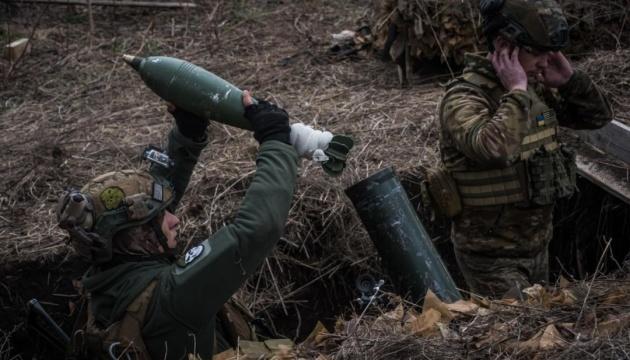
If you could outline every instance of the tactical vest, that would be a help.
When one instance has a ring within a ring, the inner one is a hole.
[[[94,314],[91,309],[89,295],[86,295],[87,301],[83,314],[79,314],[78,326],[75,326],[72,340],[73,356],[78,359],[106,359],[119,358],[124,359],[147,360],[151,359],[142,337],[142,327],[155,288],[158,280],[153,280],[134,300],[127,308],[122,319],[103,329],[96,325]]]
[[[463,206],[489,206],[520,203],[524,205],[550,205],[558,198],[571,196],[575,189],[575,155],[565,148],[560,146],[557,139],[558,131],[558,121],[554,110],[546,105],[534,90],[529,89],[528,93],[532,100],[530,130],[521,143],[519,156],[508,167],[490,169],[472,166],[465,171],[454,171],[450,174],[455,183]],[[489,102],[491,115],[495,113],[499,107],[501,98],[504,94],[503,88],[493,81],[478,73],[467,72],[447,85],[445,97],[463,87],[469,87],[481,93]]]
[[[73,334],[71,359],[115,359],[150,360],[151,358],[142,337],[142,328],[157,283],[155,279],[141,292],[127,308],[122,318],[105,329],[101,329],[96,325],[88,294],[84,295],[86,300],[78,319]],[[255,330],[249,325],[254,318],[247,309],[234,299],[230,299],[217,314],[218,329],[215,333],[215,353],[219,352],[216,348],[219,343],[216,338],[218,336],[225,342],[225,346],[235,348],[240,340],[256,340]]]

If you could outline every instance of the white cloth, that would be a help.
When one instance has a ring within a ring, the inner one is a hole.
[[[333,137],[333,134],[327,131],[316,130],[309,126],[302,123],[296,123],[291,125],[290,142],[295,148],[299,156],[318,162],[328,161],[328,157],[324,153]]]

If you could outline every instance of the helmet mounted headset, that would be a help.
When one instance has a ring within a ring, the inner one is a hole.
[[[494,51],[493,39],[500,34],[509,41],[532,52],[558,51],[569,45],[569,31],[568,24],[560,8],[554,0],[480,0],[480,10],[483,20],[483,31],[487,38],[490,51]]]
[[[132,260],[163,258],[173,258],[174,254],[161,228],[161,222],[164,212],[174,201],[174,189],[169,180],[145,171],[125,170],[107,173],[93,179],[80,190],[67,189],[61,197],[57,206],[57,216],[60,227],[68,231],[70,235],[69,241],[82,258],[96,264],[104,264],[113,260],[113,239],[119,231],[149,223],[159,243],[164,250],[164,254],[121,255],[117,253],[117,257]],[[166,154],[161,153],[158,148],[150,147],[143,152],[143,158],[149,160],[153,165],[168,168],[172,167],[173,163]]]

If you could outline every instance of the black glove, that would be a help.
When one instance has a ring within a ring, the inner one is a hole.
[[[251,124],[254,131],[254,138],[261,144],[266,141],[271,140],[277,140],[290,145],[290,134],[289,117],[286,111],[266,101],[258,100],[258,104],[250,105],[246,107],[244,116]]]
[[[196,142],[203,142],[207,139],[206,130],[209,125],[209,120],[198,116],[185,110],[176,107],[171,113],[175,119],[177,127],[182,135]]]

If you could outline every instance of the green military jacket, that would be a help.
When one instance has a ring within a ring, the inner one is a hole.
[[[297,154],[292,146],[276,141],[269,141],[261,144],[257,160],[257,171],[234,220],[201,244],[191,249],[176,263],[156,260],[121,264],[108,269],[95,269],[84,280],[84,286],[91,296],[92,310],[98,323],[105,327],[120,319],[129,305],[155,278],[159,281],[152,297],[142,332],[144,342],[153,359],[184,359],[189,354],[197,354],[203,359],[211,359],[213,351],[215,316],[222,306],[271,251],[281,236],[288,213],[293,193],[297,170]],[[170,177],[177,194],[172,208],[177,206],[188,184],[193,170],[199,156],[206,143],[196,143],[185,137],[175,128],[170,132],[167,152],[176,163],[172,172],[155,168],[151,170],[158,175]]]

